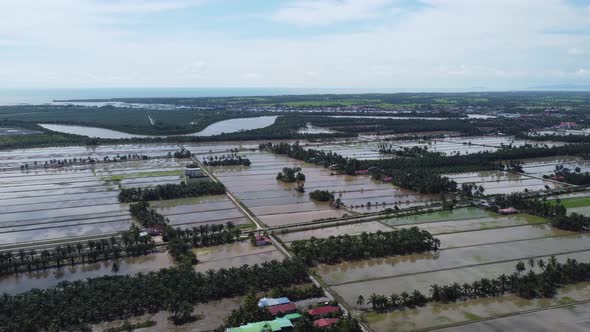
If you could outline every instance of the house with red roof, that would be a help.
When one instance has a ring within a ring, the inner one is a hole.
[[[260,235],[256,235],[255,238],[255,242],[256,246],[260,246],[269,245],[272,243],[270,239],[266,236]]]
[[[332,313],[339,313],[340,311],[339,307],[337,306],[321,306],[323,307],[319,307],[308,310],[308,313],[313,317],[319,316],[323,316]]]
[[[284,304],[267,307],[267,309],[273,316],[277,316],[279,313],[288,314],[293,313],[297,311],[297,306],[293,303],[288,303]]]
[[[498,212],[501,214],[513,214],[518,213],[518,210],[512,207],[508,207],[510,208],[499,209]]]
[[[340,320],[337,318],[323,318],[321,319],[316,320],[312,323],[317,327],[322,328],[330,326],[335,324]]]

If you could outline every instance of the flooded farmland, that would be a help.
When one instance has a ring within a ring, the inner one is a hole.
[[[499,297],[484,298],[462,302],[443,304],[430,304],[422,308],[412,309],[382,314],[370,313],[367,317],[370,326],[377,331],[387,332],[392,331],[409,331],[439,327],[454,326],[447,331],[454,331],[458,329],[452,324],[466,323],[491,318],[522,313],[526,315],[541,308],[549,308],[562,305],[572,304],[590,299],[590,285],[585,283],[577,285],[569,286],[562,288],[555,297],[550,299],[539,299],[527,300],[511,295],[507,295]],[[526,327],[525,321],[521,321],[519,316],[509,330],[522,331],[529,331]],[[458,331],[481,331],[459,327]],[[571,322],[566,326],[580,326],[575,322]],[[583,313],[587,312],[583,307],[582,317],[587,317]],[[580,318],[580,313],[572,315]],[[554,325],[550,322],[547,327]],[[585,331],[585,329],[571,331]],[[483,326],[491,323],[487,322]],[[564,326],[559,326],[560,330]],[[551,330],[541,329],[547,331]]]
[[[508,275],[514,272],[517,261],[509,261],[490,264],[472,266],[453,269],[447,269],[401,276],[389,278],[363,281],[338,285],[331,287],[348,303],[354,307],[360,308],[356,302],[359,295],[366,296],[373,293],[382,294],[400,293],[404,291],[410,292],[414,290],[418,290],[424,294],[429,294],[431,284],[446,285],[456,282],[460,284],[473,282],[482,278],[489,278],[493,279],[502,274]],[[555,256],[558,261],[563,262],[569,258],[576,259],[580,261],[586,261],[590,260],[590,251],[560,255]],[[547,261],[551,256],[540,257]],[[369,308],[366,304],[362,308]],[[539,271],[538,267],[533,269]]]
[[[117,260],[120,270],[116,273],[112,272],[112,260],[89,264],[69,266],[64,266],[60,268],[47,268],[44,272],[43,270],[0,276],[0,290],[9,294],[15,294],[27,291],[34,288],[38,288],[42,289],[55,287],[59,283],[65,281],[69,282],[108,275],[131,275],[139,273],[145,273],[174,265],[173,264],[173,259],[166,253],[159,252],[143,256],[138,256],[121,258]]]
[[[242,154],[251,160],[251,166],[213,167],[211,168],[219,180],[250,209],[255,213],[260,220],[269,226],[280,226],[311,222],[321,219],[336,218],[352,214],[379,210],[396,205],[402,207],[427,202],[438,201],[440,196],[418,194],[410,191],[397,188],[389,184],[374,180],[367,176],[331,175],[329,170],[322,167],[301,162],[284,156],[271,154],[264,152],[247,152]],[[297,184],[287,184],[276,180],[276,174],[284,167],[300,166],[306,177],[305,185],[306,193],[300,193],[294,190]],[[325,203],[313,202],[307,193],[316,190],[329,190],[346,205],[346,209],[336,209]]]
[[[354,282],[367,279],[384,278],[402,275],[420,273],[443,269],[456,268],[502,261],[515,261],[529,257],[546,256],[554,254],[563,254],[572,252],[590,250],[590,234],[573,234],[564,236],[506,242],[490,243],[489,239],[481,239],[481,243],[489,243],[474,246],[472,239],[467,239],[469,246],[441,250],[437,253],[427,253],[406,255],[372,259],[354,262],[349,262],[332,265],[321,265],[315,269],[326,282],[332,285]],[[455,245],[462,245],[457,240]],[[512,229],[505,229],[509,233]]]
[[[549,189],[555,189],[564,187],[567,185],[545,180],[540,178],[530,177],[521,174],[517,174],[500,171],[480,171],[478,172],[457,173],[449,174],[443,174],[456,182],[460,185],[464,183],[473,183],[484,188],[484,195],[508,194],[527,191],[535,192],[536,191],[543,191]]]
[[[200,263],[194,266],[196,271],[205,272],[210,269],[216,270],[222,268],[240,267],[245,264],[251,265],[258,264],[276,259],[281,260],[286,257],[273,245],[263,246],[255,246],[247,241],[233,243],[209,247],[192,249]]]

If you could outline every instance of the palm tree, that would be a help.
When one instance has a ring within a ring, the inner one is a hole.
[[[371,304],[374,311],[376,309],[379,303],[379,297],[377,294],[373,293],[370,296],[368,302],[367,300],[367,304]]]
[[[365,301],[364,297],[362,296],[364,295],[359,295],[357,300],[356,303],[359,307],[362,307],[364,305]]]

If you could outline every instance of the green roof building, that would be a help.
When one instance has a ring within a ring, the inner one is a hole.
[[[239,327],[226,329],[226,332],[269,332],[284,331],[288,331],[292,330],[293,326],[290,320],[286,316],[281,318],[274,319],[276,320],[251,323]]]

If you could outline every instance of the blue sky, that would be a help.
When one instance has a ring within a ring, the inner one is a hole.
[[[558,85],[590,87],[590,0],[284,0],[0,0],[0,88],[117,87],[230,87],[385,88],[409,90],[465,90],[478,89],[505,90]]]

